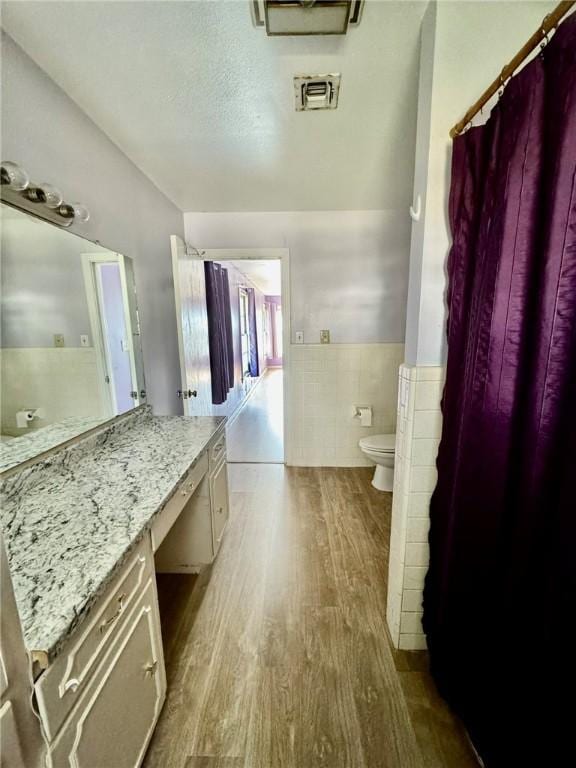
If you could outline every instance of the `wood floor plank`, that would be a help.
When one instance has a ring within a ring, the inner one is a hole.
[[[370,487],[371,471],[364,468],[349,470],[237,464],[229,466],[231,517],[220,554],[212,568],[201,574],[193,588],[172,582],[169,586],[173,601],[164,620],[169,686],[167,701],[144,764],[145,768],[438,768],[473,768],[464,732],[435,692],[424,664],[392,650],[385,622],[386,587],[391,497]]]
[[[185,764],[185,768],[243,768],[244,764],[244,760],[241,758],[202,756],[190,756]]]

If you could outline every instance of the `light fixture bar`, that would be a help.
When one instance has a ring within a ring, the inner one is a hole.
[[[35,184],[29,181],[28,174],[17,164],[7,161],[3,161],[0,167],[0,200],[10,206],[26,212],[38,218],[45,220],[62,227],[69,227],[74,221],[83,223],[89,220],[90,216],[88,209],[82,203],[68,203],[64,201],[60,192],[54,187],[48,183]]]

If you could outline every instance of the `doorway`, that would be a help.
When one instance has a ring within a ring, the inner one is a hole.
[[[82,254],[85,287],[87,295],[92,335],[97,355],[98,376],[101,394],[108,415],[112,416],[127,412],[141,403],[146,394],[138,390],[138,372],[142,362],[137,359],[132,337],[138,334],[138,324],[137,311],[131,300],[128,277],[132,276],[132,263],[120,254],[108,253]]]
[[[177,393],[186,416],[228,416],[229,458],[230,463],[291,463],[290,430],[285,427],[289,422],[288,384],[290,375],[289,248],[241,249],[199,249],[186,243],[178,235],[171,235],[171,246],[181,378],[181,388]],[[258,272],[269,263],[275,264],[275,288],[261,286],[256,295]],[[224,323],[214,324],[214,313],[210,324],[208,314],[223,302],[229,311]],[[234,362],[233,376],[223,376],[232,357]],[[215,394],[213,385],[216,381],[219,389]],[[210,355],[211,342],[214,354]]]
[[[219,262],[226,271],[231,286],[232,325],[238,327],[240,368],[244,396],[237,409],[231,414],[227,432],[227,450],[229,463],[284,463],[284,408],[282,295],[281,262],[277,259],[231,259]],[[238,298],[237,304],[234,297],[236,290]]]

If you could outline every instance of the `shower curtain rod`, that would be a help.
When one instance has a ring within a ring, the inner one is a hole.
[[[480,97],[468,110],[464,116],[450,131],[450,137],[454,138],[463,132],[472,119],[499,89],[503,87],[508,79],[512,77],[515,71],[530,54],[539,46],[544,47],[548,40],[549,33],[553,31],[561,20],[572,8],[576,4],[576,0],[565,0],[558,4],[554,10],[544,18],[540,27],[529,39],[508,64],[503,68],[501,73],[484,92]]]

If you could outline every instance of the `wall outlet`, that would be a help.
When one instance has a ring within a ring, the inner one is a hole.
[[[81,347],[89,347],[90,345],[89,340],[89,336],[86,334],[81,334],[80,337],[80,343]]]
[[[321,330],[320,333],[320,343],[323,344],[329,344],[330,342],[330,331],[328,330]]]
[[[60,348],[65,346],[64,334],[54,334],[53,337],[54,343],[54,347]]]
[[[304,342],[304,332],[302,331],[295,331],[295,343],[298,344],[303,344]]]

